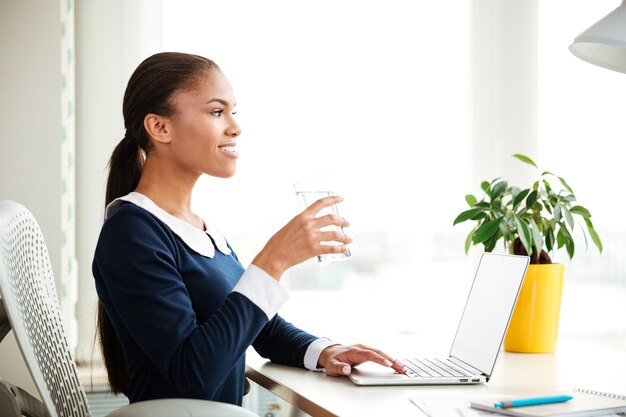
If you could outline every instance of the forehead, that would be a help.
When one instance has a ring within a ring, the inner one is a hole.
[[[218,70],[211,70],[213,71],[203,73],[199,75],[190,83],[186,89],[178,91],[172,96],[172,102],[175,106],[187,104],[202,104],[208,101],[216,98],[227,102],[231,105],[235,104],[234,95],[230,83],[224,74]]]

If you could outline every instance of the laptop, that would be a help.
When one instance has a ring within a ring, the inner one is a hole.
[[[400,361],[408,368],[405,373],[397,373],[390,370],[374,366],[355,367],[349,378],[357,385],[423,385],[446,384],[476,384],[488,382],[492,374],[501,345],[513,311],[529,262],[529,257],[524,256],[484,253],[481,257],[474,279],[449,355],[441,358],[432,357],[426,358],[408,358]]]

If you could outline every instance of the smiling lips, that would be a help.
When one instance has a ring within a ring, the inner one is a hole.
[[[232,143],[228,143],[230,144],[226,144],[218,146],[219,149],[226,154],[231,157],[238,157],[238,153],[235,149],[236,144]]]

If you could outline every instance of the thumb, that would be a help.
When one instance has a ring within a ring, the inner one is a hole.
[[[337,360],[331,360],[329,364],[325,368],[327,374],[331,376],[350,375],[352,369],[350,365],[344,362]]]

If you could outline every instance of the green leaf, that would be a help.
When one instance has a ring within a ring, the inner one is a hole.
[[[572,194],[574,194],[574,193],[570,187],[562,177],[557,177],[563,186]]]
[[[503,218],[499,218],[491,221],[485,221],[477,230],[475,234],[473,239],[474,243],[480,243],[484,242],[490,238],[499,231],[499,225]]]
[[[472,244],[473,237],[476,230],[477,229],[472,229],[468,235],[467,236],[465,242],[465,252],[467,255]]]
[[[537,190],[539,186],[539,181],[535,181],[533,184],[532,188],[533,190]]]
[[[490,186],[489,182],[485,181],[484,180],[481,184],[481,188],[486,194],[490,194]]]
[[[471,194],[467,194],[465,197],[465,199],[469,206],[472,207],[477,204],[478,201],[476,197],[475,196]]]
[[[552,229],[548,228],[545,229],[544,237],[545,237],[546,248],[548,251],[552,251],[555,241],[554,233]]]
[[[500,232],[506,241],[510,241],[514,239],[510,231],[507,219],[504,217],[501,219],[503,219],[499,226],[499,228]]]
[[[532,253],[532,239],[531,232],[526,224],[519,215],[515,214],[515,219],[519,236],[522,243],[526,250],[529,255]]]
[[[482,219],[488,219],[490,218],[488,213],[484,212],[482,212],[471,218],[471,220],[474,220],[479,221]]]
[[[554,207],[553,214],[554,219],[558,224],[561,220],[561,207],[560,203],[557,203]]]
[[[572,215],[569,209],[568,210],[565,206],[561,206],[562,213],[564,216],[571,230],[575,229],[574,228],[574,220]]]
[[[595,230],[591,221],[589,218],[585,218],[586,225],[590,235],[594,243],[599,250],[601,253],[603,249],[603,246],[599,236]]]
[[[538,194],[536,190],[533,190],[528,196],[526,199],[526,207],[529,209],[533,206],[537,199],[537,196]]]
[[[583,218],[587,219],[591,217],[591,215],[589,211],[585,208],[579,205],[577,206],[575,206],[570,209],[571,213],[577,214],[582,216]]]
[[[566,240],[566,249],[570,259],[572,259],[574,255],[575,250],[574,246],[574,242],[572,238]]]
[[[468,210],[467,210],[459,214],[455,220],[454,221],[453,226],[459,223],[463,222],[467,220],[473,219],[484,211],[484,208],[476,208]]]
[[[531,219],[531,229],[534,246],[538,255],[541,251],[543,246],[543,239],[540,231],[539,228],[533,219]]]
[[[521,190],[519,188],[515,186],[511,186],[511,196],[513,201],[517,195],[518,195]]]
[[[545,207],[547,212],[548,212],[551,216],[553,211],[552,209],[550,205],[549,205],[547,201],[546,202],[546,203]]]
[[[504,209],[503,208],[498,206],[499,205],[493,205],[491,208],[492,212],[499,217],[501,217],[505,215],[506,214]]]
[[[538,168],[534,161],[528,157],[524,155],[520,154],[515,154],[512,156],[523,162],[533,166],[536,168]]]
[[[519,205],[529,193],[531,189],[526,189],[524,190],[519,192],[513,199],[513,210],[517,209]]]
[[[557,233],[557,248],[560,248],[564,246],[565,245],[566,237],[564,234],[563,230],[561,227]]]
[[[484,242],[484,246],[485,252],[492,252],[495,247],[496,244],[500,237],[499,234],[494,234],[491,238]]]
[[[506,181],[502,181],[495,184],[492,189],[490,196],[492,202],[496,200],[499,197],[507,190],[508,186],[508,182]]]
[[[564,225],[561,225],[559,229],[559,235],[562,236],[563,244],[565,245],[569,258],[572,259],[574,254],[574,241],[571,235]],[[562,248],[563,245],[558,246]]]
[[[552,193],[551,192],[552,190],[550,185],[549,182],[544,179],[542,182],[543,182],[545,189],[548,195]]]

